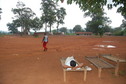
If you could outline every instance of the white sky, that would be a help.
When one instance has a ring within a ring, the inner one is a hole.
[[[41,11],[39,10],[41,6],[41,4],[40,6],[41,0],[0,0],[0,8],[2,8],[2,12],[3,12],[1,15],[2,20],[1,18],[0,23],[0,32],[1,30],[4,31],[8,31],[8,29],[6,25],[8,23],[12,21],[12,17],[14,16],[13,12],[11,12],[12,7],[13,8],[16,8],[17,1],[21,1],[27,6],[25,7],[29,7],[37,14],[35,15],[39,16],[41,15]],[[60,27],[67,27],[69,29],[74,29],[72,28],[76,25],[81,25],[83,29],[84,28],[87,26],[85,25],[90,19],[89,17],[85,18],[83,17],[84,13],[84,12],[81,11],[78,6],[74,4],[70,5],[67,5],[65,1],[64,3],[59,3],[60,7],[64,7],[66,10],[67,15],[66,16],[64,21],[65,23],[64,25],[60,25]],[[120,15],[122,14],[116,13],[116,8],[114,8],[111,10],[107,10],[107,7],[105,11],[107,13],[107,17],[109,17],[112,22],[110,25],[111,26],[114,28],[115,27],[121,26],[120,25],[122,22],[123,17]],[[55,27],[56,26],[52,27],[55,28]]]

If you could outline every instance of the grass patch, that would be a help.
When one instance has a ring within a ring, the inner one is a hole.
[[[40,36],[38,35],[32,35],[36,38],[38,38]]]
[[[125,70],[121,70],[117,73],[121,76],[125,76],[126,75],[126,71]],[[112,72],[113,75],[115,75],[115,72]]]
[[[119,70],[119,75],[123,76],[126,75],[126,71],[122,70],[120,72]]]
[[[4,37],[4,35],[0,34],[0,37]]]

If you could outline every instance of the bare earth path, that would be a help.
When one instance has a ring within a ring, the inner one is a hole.
[[[120,74],[118,77],[114,76],[113,71],[114,73],[114,69],[106,69],[102,71],[102,77],[98,79],[98,72],[96,67],[95,67],[86,60],[85,61],[84,56],[95,56],[100,53],[110,53],[121,58],[126,59],[126,37],[106,37],[100,38],[96,37],[76,36],[49,36],[48,51],[44,53],[41,42],[41,38],[35,38],[31,36],[24,37],[14,36],[3,36],[5,37],[0,37],[0,84],[122,84],[126,84],[126,63],[122,63],[121,62],[119,72],[120,70]],[[68,72],[67,75],[67,82],[65,83],[63,81],[63,73],[60,61],[59,59],[62,57],[66,57],[68,56],[74,56],[79,62],[83,62],[85,66],[90,66],[93,70],[89,72],[88,71],[86,83],[83,80],[83,72]],[[117,47],[115,48],[109,48],[99,47],[99,45],[112,45]]]

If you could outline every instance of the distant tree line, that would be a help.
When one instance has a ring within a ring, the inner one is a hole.
[[[94,31],[95,30],[90,30],[90,28],[82,28],[81,25],[74,25],[76,26],[71,29],[67,28],[68,27],[63,27],[59,28],[59,33],[64,32],[64,34],[69,35],[75,35],[75,32],[93,32],[96,36],[96,33],[92,31]],[[103,34],[101,36],[106,32],[110,32],[113,34],[111,35],[118,36],[126,36],[126,32],[125,28],[121,27],[123,26],[113,28],[110,26],[104,26],[102,29]],[[54,29],[51,31],[55,34],[57,34],[57,30],[55,29]],[[96,29],[97,31],[97,28],[93,28]],[[87,23],[88,23],[88,22],[87,21]]]
[[[116,35],[125,35],[126,33],[126,1],[124,0],[112,0],[112,2],[110,3],[106,1],[108,0],[67,0],[67,4],[71,4],[75,2],[79,7],[83,12],[84,10],[84,16],[87,17],[91,17],[91,20],[86,23],[86,28],[83,28],[79,25],[74,25],[76,26],[72,29],[69,29],[69,33],[74,32],[81,32],[85,31],[88,32],[92,32],[96,35],[98,35],[102,36],[104,32],[111,32],[115,34]],[[12,8],[12,12],[14,13],[15,17],[13,17],[13,21],[12,22],[7,24],[9,30],[13,33],[19,33],[18,27],[19,28],[21,28],[21,32],[22,32],[27,35],[30,30],[31,29],[35,31],[35,32],[43,28],[45,29],[45,32],[47,32],[47,28],[49,28],[49,32],[52,32],[52,27],[56,22],[57,26],[55,31],[54,29],[53,32],[57,32],[55,33],[62,32],[68,32],[68,29],[65,27],[63,27],[59,29],[59,25],[62,24],[64,24],[64,20],[66,13],[65,8],[59,8],[57,2],[60,1],[61,1],[63,4],[64,0],[42,0],[41,2],[41,6],[40,11],[42,12],[41,17],[37,17],[35,13],[30,9],[32,8],[26,7],[24,3],[19,1],[16,6],[18,7],[16,8]],[[107,6],[109,10],[110,9],[113,9],[111,8],[119,6],[118,7],[117,12],[121,14],[124,18],[120,27],[112,29],[109,25],[110,23],[111,25],[111,21],[108,17],[104,16],[107,14],[104,11],[104,6]],[[1,12],[1,8],[0,10]]]

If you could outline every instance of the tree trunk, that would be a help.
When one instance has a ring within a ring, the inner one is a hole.
[[[59,22],[57,25],[57,34],[58,32]]]
[[[45,23],[45,32],[47,32],[47,23]]]
[[[50,34],[51,32],[51,23],[50,25]]]
[[[49,25],[50,29],[50,34],[52,31],[51,27],[52,25],[51,24]]]

